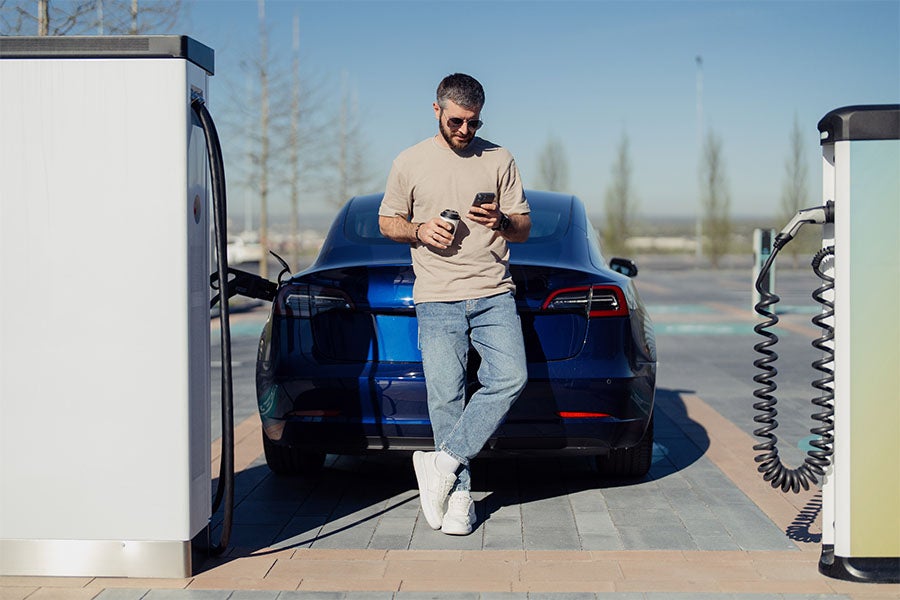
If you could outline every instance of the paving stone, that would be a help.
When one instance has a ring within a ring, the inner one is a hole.
[[[343,592],[313,591],[284,591],[278,596],[278,600],[345,600],[347,593]]]
[[[228,590],[195,590],[173,589],[151,589],[141,600],[227,600],[233,591]]]
[[[618,527],[617,530],[622,540],[625,550],[698,550],[697,545],[686,530],[682,527],[661,528],[649,525],[644,527]]]
[[[479,600],[480,593],[476,592],[442,592],[438,593],[418,592],[409,592],[399,591],[394,596],[394,600]]]
[[[499,550],[524,549],[522,522],[520,518],[492,517],[481,525],[484,531],[483,544],[483,549],[488,550]]]
[[[114,588],[107,588],[95,597],[95,600],[140,600],[146,596],[149,591],[148,589]]]

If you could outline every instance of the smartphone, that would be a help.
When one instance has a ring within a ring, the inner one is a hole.
[[[476,194],[473,203],[474,206],[478,206],[494,202],[495,194],[491,192],[482,192]]]

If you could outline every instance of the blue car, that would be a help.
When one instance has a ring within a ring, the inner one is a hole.
[[[377,216],[381,194],[352,198],[337,215],[314,264],[281,283],[260,341],[257,365],[257,393],[267,465],[278,474],[310,474],[321,468],[326,455],[433,449],[412,290],[414,279],[409,247],[381,236]],[[628,259],[605,260],[581,200],[569,195],[528,190],[532,227],[528,242],[511,244],[510,264],[525,341],[529,380],[526,388],[481,454],[595,455],[599,473],[606,476],[641,477],[650,469],[653,441],[653,411],[657,363],[653,326],[632,279],[638,270]],[[477,390],[478,354],[470,351],[468,394]]]

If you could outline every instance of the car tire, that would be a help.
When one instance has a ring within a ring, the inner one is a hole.
[[[638,444],[629,448],[612,448],[608,454],[597,456],[596,461],[597,470],[601,476],[611,478],[631,479],[643,477],[649,472],[652,462],[654,435],[654,421],[652,413],[647,428]]]
[[[326,457],[325,453],[310,451],[276,444],[267,438],[264,432],[262,436],[266,463],[270,470],[279,475],[295,475],[310,476],[318,474],[322,468]]]

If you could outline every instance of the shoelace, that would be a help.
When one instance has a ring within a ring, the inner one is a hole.
[[[466,519],[469,515],[469,509],[471,500],[469,498],[462,496],[451,496],[448,505],[448,513],[451,508],[455,508],[461,515],[465,515]]]

